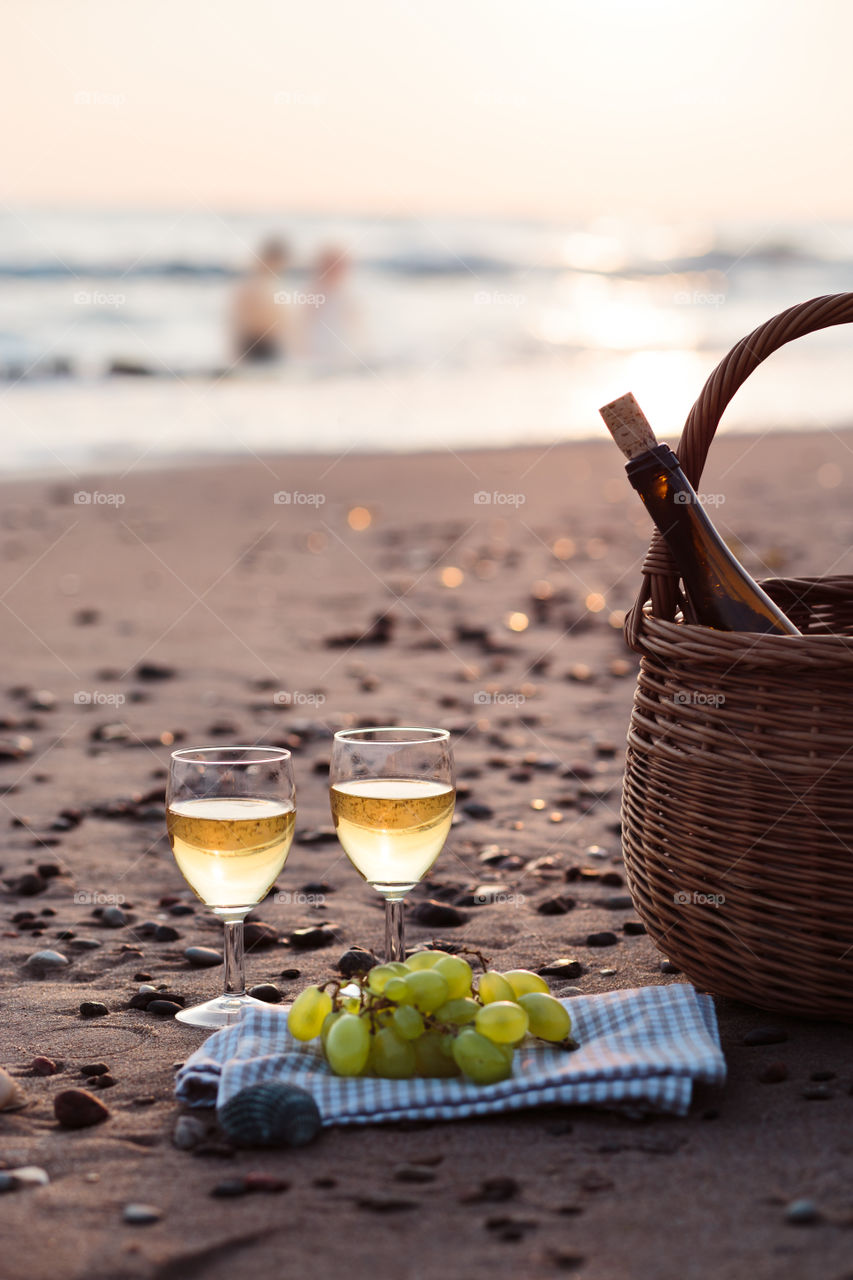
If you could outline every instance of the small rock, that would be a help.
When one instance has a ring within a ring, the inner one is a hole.
[[[274,1174],[262,1172],[250,1172],[245,1175],[244,1182],[248,1192],[278,1193],[289,1190],[290,1182]]]
[[[469,802],[462,806],[462,812],[472,819],[485,821],[494,818],[494,811],[490,806],[476,802]]]
[[[181,935],[174,927],[167,925],[159,924],[156,928],[153,934],[153,940],[156,942],[169,942],[179,940]]]
[[[213,1186],[209,1194],[215,1198],[232,1198],[244,1195],[249,1191],[244,1178],[233,1178],[222,1180]]]
[[[477,1190],[461,1197],[462,1203],[504,1203],[518,1196],[520,1189],[518,1181],[510,1176],[497,1176],[483,1181]]]
[[[603,900],[598,904],[606,909],[619,911],[633,909],[633,901],[630,895],[624,894],[619,895],[613,895]]]
[[[538,972],[540,976],[570,979],[581,977],[584,971],[583,966],[579,960],[570,958],[561,958],[539,968]]]
[[[389,1213],[418,1208],[417,1202],[381,1192],[374,1193],[357,1197],[355,1202],[358,1207],[376,1213]]]
[[[586,939],[586,945],[590,947],[609,947],[617,944],[619,940],[616,934],[610,931],[600,931],[588,935]]]
[[[147,1010],[152,1003],[157,999],[171,1002],[182,1008],[185,1003],[185,997],[174,992],[159,992],[155,989],[144,990],[132,996],[128,1004],[128,1008]]]
[[[640,936],[646,934],[646,927],[643,922],[636,920],[629,920],[622,923],[622,928],[624,933],[628,936]]]
[[[80,938],[74,938],[69,945],[69,949],[80,951],[87,951],[97,949],[102,947],[102,942],[96,939]]]
[[[152,999],[146,1008],[147,1012],[159,1017],[174,1017],[181,1009],[181,1005],[169,999]]]
[[[176,1122],[172,1139],[174,1146],[181,1150],[190,1150],[196,1147],[205,1139],[207,1132],[207,1124],[194,1115],[181,1115]]]
[[[59,1069],[55,1060],[45,1056],[36,1056],[30,1065],[30,1069],[35,1075],[44,1077],[56,1074]]]
[[[417,904],[410,912],[410,918],[413,922],[430,927],[441,928],[460,927],[468,922],[468,915],[456,907],[433,900],[428,899]]]
[[[259,1000],[272,1004],[277,1004],[281,1002],[283,997],[281,992],[274,984],[259,984],[249,989],[248,994],[255,999]]]
[[[215,949],[202,946],[189,946],[184,951],[184,956],[193,967],[202,968],[215,967],[223,963],[223,955]]]
[[[822,1220],[822,1216],[817,1206],[813,1201],[806,1199],[799,1199],[789,1203],[785,1210],[785,1220],[792,1225],[814,1225]]]
[[[0,1171],[0,1193],[17,1190],[20,1184],[10,1171]]]
[[[132,1203],[125,1206],[122,1216],[126,1223],[134,1225],[150,1225],[160,1220],[163,1215],[162,1211],[156,1206],[138,1203]]]
[[[412,1163],[400,1163],[393,1168],[392,1175],[395,1180],[407,1183],[428,1183],[434,1181],[437,1175],[434,1169],[424,1165]]]
[[[24,969],[29,973],[41,977],[65,967],[70,963],[67,957],[61,953],[51,950],[46,950],[31,954],[24,964]]]
[[[317,949],[333,945],[336,936],[328,929],[322,926],[310,926],[296,929],[292,932],[289,939],[289,944],[292,948],[305,950],[312,949]]]
[[[339,973],[346,977],[351,977],[359,973],[366,972],[379,963],[377,957],[371,952],[359,946],[353,946],[343,953],[337,962],[336,967]]]
[[[681,974],[681,969],[677,965],[668,959],[662,959],[659,964],[660,973],[669,974]]]
[[[830,1070],[821,1069],[812,1072],[810,1078],[811,1081],[816,1082],[823,1082],[830,1081],[836,1078],[836,1073]]]
[[[292,981],[298,979],[301,975],[301,969],[291,967],[283,969],[280,973],[279,976],[286,980],[290,980]]]
[[[107,928],[120,928],[127,924],[127,918],[123,910],[119,906],[107,906],[101,916],[101,924]]]
[[[9,891],[19,896],[34,896],[42,892],[47,887],[47,883],[38,873],[28,872],[23,874],[13,881],[9,882]]]
[[[279,940],[278,932],[272,925],[258,921],[247,921],[244,927],[244,942],[246,949],[256,950],[271,947],[278,944]]]
[[[92,1078],[86,1082],[100,1089],[114,1087],[118,1081],[109,1073],[106,1073]]]
[[[60,1125],[65,1128],[76,1129],[92,1126],[103,1122],[109,1118],[110,1112],[103,1102],[87,1091],[78,1089],[69,1089],[61,1092],[54,1099],[54,1114]]]
[[[744,1035],[742,1044],[752,1047],[776,1044],[788,1041],[788,1033],[783,1029],[771,1026],[766,1026],[753,1029]]]
[[[134,674],[136,679],[148,682],[168,680],[174,678],[177,674],[174,668],[152,662],[141,662],[137,667]]]
[[[545,899],[538,903],[536,909],[540,914],[551,916],[562,915],[568,913],[575,905],[575,899],[571,897],[563,895],[559,895]]]
[[[103,1003],[91,1001],[85,1001],[80,1004],[79,1009],[80,1015],[85,1019],[107,1016],[110,1010]]]
[[[829,1100],[835,1096],[827,1084],[811,1084],[803,1089],[801,1096],[806,1100]]]
[[[7,1171],[16,1181],[19,1186],[41,1186],[48,1185],[50,1181],[48,1174],[43,1168],[36,1166],[22,1166]]]
[[[177,903],[169,906],[168,909],[169,914],[175,917],[187,917],[195,914],[195,909],[192,905],[183,903]]]
[[[82,1065],[80,1069],[80,1074],[89,1077],[95,1077],[103,1075],[109,1072],[108,1064],[101,1062]]]
[[[784,1082],[788,1079],[789,1072],[787,1066],[781,1062],[775,1062],[767,1065],[760,1074],[758,1078],[759,1082],[765,1084],[772,1084]]]

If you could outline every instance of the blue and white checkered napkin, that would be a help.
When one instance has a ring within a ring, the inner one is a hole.
[[[299,1043],[286,1030],[286,1013],[273,1007],[247,1009],[236,1024],[213,1033],[177,1072],[176,1098],[193,1107],[221,1106],[245,1086],[271,1079],[286,1080],[313,1093],[325,1125],[378,1123],[410,1119],[451,1119],[545,1105],[584,1105],[685,1114],[689,1108],[694,1080],[722,1085],[726,1072],[712,999],[685,985],[669,985],[574,998],[566,1002],[573,1019],[572,1033],[582,1046],[572,1053],[530,1041],[516,1051],[512,1078],[486,1087],[458,1079],[389,1080],[370,1077],[346,1078],[336,1077],[326,1064],[317,1042]]]

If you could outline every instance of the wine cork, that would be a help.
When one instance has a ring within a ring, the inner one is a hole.
[[[601,408],[600,412],[617,445],[628,459],[632,459],[654,448],[658,442],[650,425],[632,393],[628,393]]]

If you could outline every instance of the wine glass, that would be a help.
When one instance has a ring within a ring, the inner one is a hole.
[[[346,854],[362,877],[385,898],[386,961],[404,959],[404,899],[436,861],[450,830],[455,802],[453,760],[449,732],[440,729],[380,727],[337,731],[335,735],[330,768],[330,803],[337,836]]]
[[[173,854],[181,872],[193,891],[224,923],[224,995],[177,1013],[176,1018],[191,1025],[212,1028],[235,1022],[244,1007],[263,1004],[245,993],[243,926],[245,915],[265,897],[285,863],[293,838],[295,823],[295,792],[290,751],[276,748],[232,746],[183,749],[172,753],[166,797],[166,822]]]

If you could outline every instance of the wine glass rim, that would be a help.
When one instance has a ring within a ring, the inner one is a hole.
[[[368,738],[361,735],[401,733],[400,734],[414,733],[427,736],[409,739],[389,739],[388,744],[397,745],[420,745],[430,742],[449,741],[450,735],[448,730],[419,726],[364,726],[359,728],[339,730],[334,734],[334,738],[343,742],[350,741],[358,742],[364,745],[388,745],[380,740],[373,742]]]
[[[242,761],[235,761],[233,757],[220,759],[209,757],[205,753],[213,752],[227,756],[227,753],[244,752],[257,752],[258,756],[243,762],[253,764],[273,763],[291,758],[292,754],[289,749],[274,747],[260,747],[253,745],[242,745],[223,746],[207,746],[179,749],[171,753],[171,759],[186,763],[195,763],[233,765]]]

